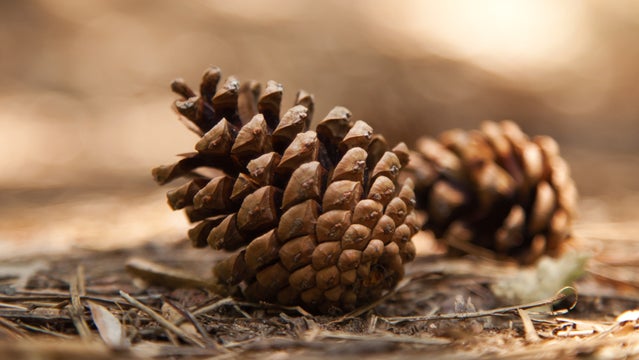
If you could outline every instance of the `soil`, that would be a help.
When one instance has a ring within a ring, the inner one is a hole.
[[[637,356],[639,351],[638,314],[628,311],[639,308],[639,283],[635,277],[639,264],[636,222],[604,223],[582,218],[576,227],[576,238],[567,254],[560,260],[546,260],[535,267],[522,268],[515,264],[471,257],[447,258],[423,233],[417,237],[419,256],[408,268],[406,277],[396,290],[379,302],[350,314],[314,316],[301,309],[250,303],[219,294],[206,282],[211,266],[221,255],[209,249],[194,249],[177,235],[170,241],[149,231],[141,231],[137,240],[104,246],[89,236],[62,251],[37,247],[36,227],[29,227],[19,204],[5,199],[16,211],[5,215],[5,225],[22,217],[23,245],[32,247],[30,253],[4,258],[0,269],[0,358],[218,358],[257,358],[320,357],[351,358],[365,356],[373,358],[432,356],[446,358],[556,358]],[[77,227],[118,205],[117,199],[126,199],[119,190],[93,195],[83,195],[75,201],[68,197],[58,204],[58,210],[76,213],[77,220],[66,225],[56,221],[55,212],[47,211],[60,230],[67,226]],[[560,303],[542,286],[549,279],[566,279],[576,292]],[[499,288],[510,280],[525,281],[531,273],[536,277],[526,298],[509,295]],[[161,195],[154,192],[139,197],[130,221],[138,223],[149,202],[154,204]],[[74,208],[92,198],[93,206],[82,215]],[[38,225],[47,229],[46,212],[44,208]],[[529,302],[543,301],[547,306],[532,308]],[[569,271],[577,271],[579,278],[570,282]],[[149,225],[163,220],[147,218]],[[162,206],[153,213],[163,217]],[[106,223],[102,232],[109,239]],[[578,259],[585,259],[585,266],[581,266]],[[627,320],[616,319],[621,313]]]

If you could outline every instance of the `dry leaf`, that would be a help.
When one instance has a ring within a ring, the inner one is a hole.
[[[617,336],[623,335],[627,335],[635,332],[638,327],[639,329],[639,310],[635,309],[626,311],[621,314],[615,319],[616,323],[615,327],[617,328],[615,332]]]
[[[126,337],[123,327],[119,320],[106,308],[94,302],[88,302],[92,317],[100,335],[100,336],[107,346],[118,349],[127,348],[130,346],[130,342]]]
[[[559,289],[570,285],[584,274],[587,261],[589,257],[587,254],[582,253],[570,252],[559,258],[555,259],[543,256],[534,268],[520,270],[515,275],[501,280],[493,285],[492,289],[497,296],[507,303],[513,303],[528,302],[549,297],[555,294]]]
[[[635,309],[636,310],[629,310],[624,312],[618,316],[615,320],[615,321],[621,325],[628,322],[637,322],[638,319],[639,321],[639,310]]]
[[[527,342],[532,343],[538,342],[541,340],[528,313],[528,311],[524,309],[518,309],[518,313],[522,321],[525,333],[525,338]]]

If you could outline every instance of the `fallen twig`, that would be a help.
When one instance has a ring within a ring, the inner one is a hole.
[[[213,303],[194,310],[190,313],[195,316],[208,313],[213,311],[225,305],[232,304],[236,301],[232,297],[227,297]],[[188,320],[184,317],[183,317],[174,322],[177,326],[183,323]]]
[[[206,343],[207,347],[212,347],[222,350],[218,343],[212,339],[209,334],[199,321],[195,318],[196,317],[179,304],[171,299],[166,298],[165,301],[168,305],[174,308],[181,316],[189,321],[195,327],[198,332],[202,337]]]
[[[248,319],[253,318],[239,307],[242,306],[257,308],[273,309],[295,311],[305,317],[312,317],[312,315],[300,307],[298,306],[283,306],[264,302],[260,303],[242,302],[234,299],[230,297],[226,297],[217,301],[217,302],[198,308],[190,313],[195,316],[206,314],[226,305],[230,305],[243,316]],[[178,326],[188,320],[184,317],[182,317],[173,322]]]
[[[58,332],[53,331],[48,329],[30,325],[22,323],[21,327],[28,330],[45,334],[64,339],[69,340],[73,340],[76,338],[73,336],[69,335]]]
[[[68,312],[81,338],[85,341],[89,341],[91,338],[91,332],[87,323],[84,317],[84,308],[81,301],[80,296],[85,294],[84,269],[80,264],[77,269],[76,275],[71,282],[70,290],[71,300],[71,304]]]
[[[5,295],[0,295],[0,301],[7,303],[14,302],[32,302],[41,301],[60,302],[69,300],[69,293],[29,292],[20,292],[19,295],[13,295],[9,296]],[[112,304],[127,308],[132,306],[130,304],[115,298],[111,298],[89,295],[79,295],[79,298],[84,301],[91,301],[104,304]],[[156,300],[160,298],[159,294],[158,295],[145,296],[137,297],[143,300]],[[8,303],[4,306],[0,305],[0,307],[8,307]]]
[[[11,321],[0,317],[0,327],[5,328],[7,333],[13,338],[15,339],[19,339],[24,338],[26,334],[20,329],[18,325]]]
[[[397,343],[405,343],[427,345],[447,345],[451,343],[451,340],[433,337],[429,338],[415,337],[411,336],[391,335],[376,336],[374,335],[361,335],[345,333],[340,333],[324,332],[319,335],[321,338],[332,339],[352,340],[359,341],[372,341],[379,342],[383,341]]]
[[[567,307],[561,310],[552,312],[553,315],[568,311],[576,306],[576,290],[571,287],[565,287],[552,297],[546,299],[525,304],[498,308],[494,309],[474,312],[455,313],[421,316],[389,317],[380,317],[380,319],[392,324],[397,324],[405,322],[443,320],[458,320],[481,317],[492,316],[507,314],[517,313],[519,309],[529,309],[549,305],[557,304],[564,300],[568,299],[571,295],[575,295],[575,300]]]
[[[346,314],[339,318],[332,321],[328,322],[328,324],[336,324],[340,323],[349,319],[355,318],[376,307],[387,300],[389,298],[394,295],[399,291],[410,283],[415,278],[411,277],[407,277],[402,280],[394,289],[383,296],[377,300],[369,304],[360,307]]]
[[[23,321],[29,321],[36,322],[45,323],[53,321],[64,323],[65,322],[71,322],[72,320],[70,316],[66,315],[62,312],[56,311],[56,313],[38,313],[21,311],[11,310],[6,311],[0,311],[0,317],[11,319],[17,319]]]
[[[5,303],[1,303],[0,301],[0,308],[5,309],[11,309],[19,311],[27,311],[28,309],[29,308],[23,305],[16,305]]]
[[[204,343],[198,339],[187,333],[174,324],[167,320],[159,314],[147,306],[143,304],[125,292],[120,290],[120,295],[127,301],[134,306],[148,315],[166,329],[172,332],[180,337],[184,340],[190,343],[200,347],[204,348],[206,347]]]

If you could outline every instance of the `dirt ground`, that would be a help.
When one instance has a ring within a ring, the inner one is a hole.
[[[192,249],[183,232],[184,223],[167,215],[161,191],[131,194],[117,189],[63,195],[64,201],[54,205],[59,189],[52,193],[40,191],[28,195],[31,202],[49,199],[34,215],[24,202],[25,194],[4,197],[3,234],[21,242],[4,242],[0,270],[0,357],[20,359],[45,358],[287,358],[422,357],[426,354],[440,358],[625,358],[639,355],[638,311],[639,307],[639,284],[636,278],[639,262],[638,224],[632,221],[614,222],[597,221],[611,204],[601,199],[583,199],[583,207],[591,207],[576,225],[576,237],[569,252],[560,259],[546,259],[529,268],[472,257],[454,259],[443,256],[432,240],[423,234],[417,235],[418,258],[409,265],[406,278],[395,291],[378,303],[350,314],[314,317],[300,309],[248,303],[219,295],[205,283],[212,265],[221,255],[211,250]],[[627,220],[635,216],[631,207],[624,212]],[[573,286],[557,296],[557,292],[564,286]]]
[[[0,38],[7,52],[0,65],[0,234],[0,359],[204,358],[424,358],[634,358],[639,357],[639,181],[639,108],[636,103],[639,80],[638,6],[632,2],[585,2],[522,1],[516,8],[499,1],[484,1],[479,8],[462,0],[442,3],[413,1],[391,6],[384,2],[247,1],[242,4],[220,1],[121,1],[36,0],[0,3]],[[150,169],[191,148],[194,140],[170,111],[169,81],[181,76],[194,86],[203,69],[212,64],[243,79],[277,80],[285,86],[285,104],[300,87],[315,94],[318,118],[335,105],[344,105],[392,141],[412,144],[416,137],[454,127],[476,128],[482,119],[514,119],[529,134],[548,134],[557,139],[581,193],[574,241],[562,259],[546,259],[529,268],[474,257],[448,259],[426,234],[417,235],[418,257],[408,268],[406,279],[382,301],[347,315],[313,316],[299,309],[247,303],[217,294],[207,282],[212,264],[222,255],[210,250],[192,249],[184,238],[188,225],[183,215],[167,208],[164,192],[151,181]]]

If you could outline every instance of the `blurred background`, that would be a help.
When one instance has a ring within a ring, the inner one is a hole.
[[[289,104],[300,87],[316,95],[316,122],[335,105],[347,106],[357,119],[364,119],[392,142],[404,141],[411,146],[418,135],[434,135],[451,127],[476,128],[482,120],[515,119],[529,135],[546,134],[556,138],[571,167],[582,197],[582,217],[595,221],[622,221],[636,216],[639,185],[639,2],[631,0],[603,1],[550,0],[340,1],[274,0],[270,1],[60,0],[0,1],[0,216],[0,254],[11,257],[34,245],[40,250],[63,250],[70,246],[109,247],[132,243],[136,239],[182,237],[187,224],[181,213],[173,213],[164,204],[163,191],[151,181],[150,168],[175,161],[175,154],[191,151],[196,136],[185,130],[169,107],[174,96],[167,85],[178,76],[197,88],[202,71],[211,64],[221,67],[225,76],[233,74],[241,80],[276,80],[285,86],[284,104]]]

